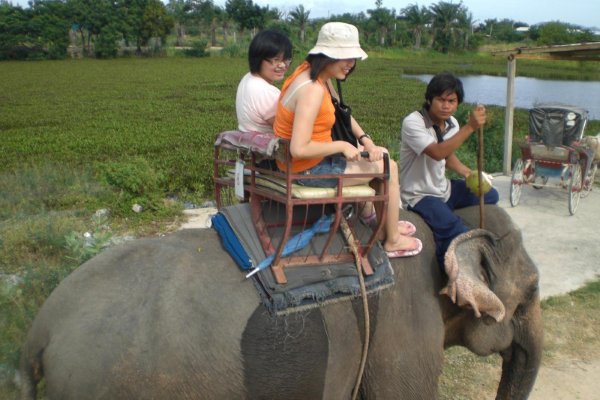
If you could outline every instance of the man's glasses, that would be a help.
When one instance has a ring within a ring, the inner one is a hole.
[[[283,66],[287,69],[290,65],[292,60],[290,59],[283,59],[273,58],[271,59],[266,59],[271,65],[275,67],[279,66]]]

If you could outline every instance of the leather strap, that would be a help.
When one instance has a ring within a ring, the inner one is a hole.
[[[436,134],[437,142],[440,143],[444,141],[443,134],[439,126],[435,124],[432,124],[432,126]],[[427,112],[424,107],[419,111],[423,117],[424,119],[425,117],[425,112]]]

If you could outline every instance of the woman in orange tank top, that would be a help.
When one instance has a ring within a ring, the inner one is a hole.
[[[333,78],[343,80],[353,71],[357,59],[364,59],[368,56],[360,47],[357,28],[352,25],[338,22],[329,22],[320,29],[316,46],[310,50],[306,60],[284,83],[279,100],[274,125],[274,130],[276,135],[290,140],[290,150],[292,157],[292,172],[315,175],[322,174],[338,174],[379,173],[383,172],[383,154],[388,150],[375,144],[352,117],[352,130],[359,142],[369,154],[368,159],[362,159],[360,155],[361,150],[344,141],[331,141],[331,129],[335,121],[335,113],[330,94],[333,90],[329,80]],[[422,249],[421,241],[408,235],[414,233],[414,226],[407,232],[407,223],[398,220],[400,207],[397,163],[390,159],[390,192],[384,225],[385,241],[383,246],[390,258],[417,255]],[[321,179],[317,181],[308,179],[297,183],[311,186],[332,187],[337,185],[337,179]],[[355,185],[368,183],[368,178],[344,179],[344,185]],[[278,164],[280,169],[285,170],[285,165]]]

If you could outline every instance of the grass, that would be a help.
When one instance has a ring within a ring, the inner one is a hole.
[[[37,62],[8,62],[0,64],[0,73],[4,78],[0,84],[0,128],[3,136],[0,172],[18,169],[25,159],[34,164],[49,162],[86,167],[105,162],[123,162],[137,156],[147,160],[151,168],[164,177],[164,191],[198,193],[210,197],[212,186],[211,166],[212,146],[216,133],[236,126],[234,100],[237,81],[246,69],[246,61],[240,58],[213,57],[192,59],[171,57],[158,59],[76,60]],[[403,117],[421,106],[425,84],[400,77],[407,67],[422,68],[421,72],[437,72],[441,69],[450,69],[459,74],[464,68],[473,72],[484,72],[484,65],[492,66],[499,73],[505,69],[504,62],[489,56],[466,56],[462,58],[442,55],[428,56],[406,52],[384,58],[374,56],[359,64],[358,70],[345,85],[345,95],[357,119],[374,138],[397,154],[399,128]],[[490,126],[496,121],[496,136],[502,138],[503,108],[493,108]],[[515,118],[515,137],[526,133],[526,114],[518,111]],[[590,125],[590,131],[598,130],[599,120]],[[501,150],[492,145],[490,149],[501,156]]]
[[[545,320],[547,337],[551,339],[546,342],[544,356],[551,362],[561,354],[567,354],[582,360],[590,360],[600,356],[600,338],[598,334],[600,327],[600,281],[589,284],[584,288],[574,292],[567,296],[559,296],[550,298],[543,303],[542,310]]]
[[[0,398],[14,398],[9,379],[19,357],[19,347],[38,308],[55,286],[76,267],[111,243],[127,236],[141,236],[167,232],[177,227],[183,199],[199,203],[212,195],[212,153],[215,134],[236,127],[234,101],[237,82],[247,68],[245,59],[220,57],[200,58],[171,57],[154,59],[80,60],[0,63],[0,132],[0,293]],[[425,52],[374,53],[369,59],[359,64],[357,72],[344,84],[344,95],[360,125],[397,158],[400,125],[403,117],[421,106],[425,85],[419,81],[401,78],[402,73],[430,73],[445,69],[457,72],[504,74],[505,62],[489,56],[474,55],[448,56]],[[459,393],[467,378],[454,366],[480,364],[482,371],[495,370],[493,359],[480,360],[476,356],[453,349],[447,353],[450,364],[442,382],[445,393]],[[490,173],[501,169],[503,108],[491,106],[486,131],[486,168]],[[459,157],[474,168],[476,140],[472,138],[461,150]],[[584,72],[588,66],[573,63],[553,69],[558,78],[567,78],[575,71]],[[515,118],[515,138],[527,132],[527,116],[525,110],[517,110]],[[544,77],[545,67],[520,62],[519,73],[530,68]],[[562,351],[565,344],[549,342],[547,358]],[[556,301],[543,310],[547,313],[569,306]],[[468,398],[479,389],[445,398]],[[592,121],[588,128],[592,132],[600,130],[600,121]],[[136,202],[146,210],[138,214],[130,209]],[[458,113],[459,120],[465,118],[468,109],[465,105]],[[587,318],[583,308],[580,314],[568,311],[575,318]],[[598,71],[592,68],[590,77],[600,80]],[[599,304],[596,292],[591,301]]]
[[[34,164],[49,161],[81,166],[89,166],[96,162],[123,161],[138,155],[149,161],[154,169],[165,174],[166,189],[175,191],[184,188],[204,192],[212,186],[210,173],[197,173],[212,169],[210,154],[216,132],[235,127],[235,113],[233,101],[238,77],[242,75],[245,65],[241,59],[236,62],[223,58],[188,59],[184,58],[144,59],[131,58],[106,61],[85,60],[30,63],[12,62],[0,64],[1,83],[0,102],[6,105],[0,112],[0,127],[3,132],[2,155],[3,161],[0,170],[8,171],[18,168],[24,157]]]

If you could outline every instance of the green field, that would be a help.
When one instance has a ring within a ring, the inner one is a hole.
[[[246,69],[242,60],[221,58],[201,59],[163,58],[159,59],[124,59],[105,61],[90,60],[0,64],[0,73],[3,77],[0,87],[3,106],[0,117],[3,140],[1,146],[3,162],[0,168],[4,171],[14,170],[25,160],[32,163],[58,162],[81,166],[91,165],[96,162],[129,160],[132,156],[141,156],[167,175],[167,190],[176,190],[184,187],[199,189],[210,185],[211,157],[212,146],[216,132],[235,127],[234,99],[237,79]]]
[[[19,346],[39,306],[56,285],[72,270],[101,250],[114,239],[129,235],[139,236],[167,232],[177,228],[183,200],[199,203],[212,197],[212,155],[215,136],[219,132],[236,128],[234,100],[238,81],[248,68],[244,59],[223,57],[193,58],[170,57],[166,58],[128,58],[112,60],[78,60],[0,63],[0,279],[0,387],[18,360]],[[400,125],[403,117],[421,106],[425,85],[415,80],[401,79],[401,73],[433,73],[443,70],[500,75],[505,73],[505,60],[486,56],[471,55],[462,57],[403,52],[379,54],[374,50],[345,84],[344,95],[359,123],[397,158]],[[583,63],[542,64],[521,62],[518,70],[539,77],[600,79],[598,67]],[[490,107],[486,135],[486,169],[492,173],[501,169],[504,111],[502,107]],[[468,166],[475,167],[475,140],[473,136],[458,155]],[[527,113],[518,109],[515,118],[515,137],[522,137],[527,131]],[[142,204],[146,211],[138,215],[130,210],[134,203]],[[588,128],[588,133],[600,131],[600,121],[593,121]],[[109,209],[109,216],[95,216],[95,210]],[[92,232],[93,242],[86,242],[83,232]],[[459,110],[459,119],[466,117],[467,105]],[[17,285],[4,283],[7,277],[16,279]],[[2,388],[0,398],[6,397]]]
[[[246,61],[240,58],[215,57],[194,59],[170,57],[157,59],[77,60],[38,62],[9,62],[0,64],[0,104],[0,127],[2,134],[0,171],[13,171],[26,161],[37,165],[49,162],[78,166],[91,166],[98,162],[126,162],[136,155],[146,159],[154,170],[165,176],[164,189],[169,192],[192,191],[211,196],[211,156],[213,139],[218,132],[236,127],[234,100],[237,82],[246,70]],[[468,70],[494,74],[504,74],[505,60],[489,56],[466,56],[462,58],[442,55],[424,57],[421,53],[380,57],[376,54],[358,65],[357,71],[346,83],[345,95],[361,125],[394,154],[397,150],[399,128],[403,117],[421,105],[425,84],[401,78],[401,73],[432,72],[446,69],[460,73]],[[496,135],[487,148],[486,161],[501,155],[504,109],[492,107],[488,128],[490,137]],[[517,112],[515,123],[515,136],[525,134],[526,119],[523,113]],[[588,66],[571,63],[561,70],[567,76],[577,69],[581,74],[589,70]],[[492,172],[499,170],[497,161],[487,167]],[[523,61],[518,69],[528,70],[533,67]]]

